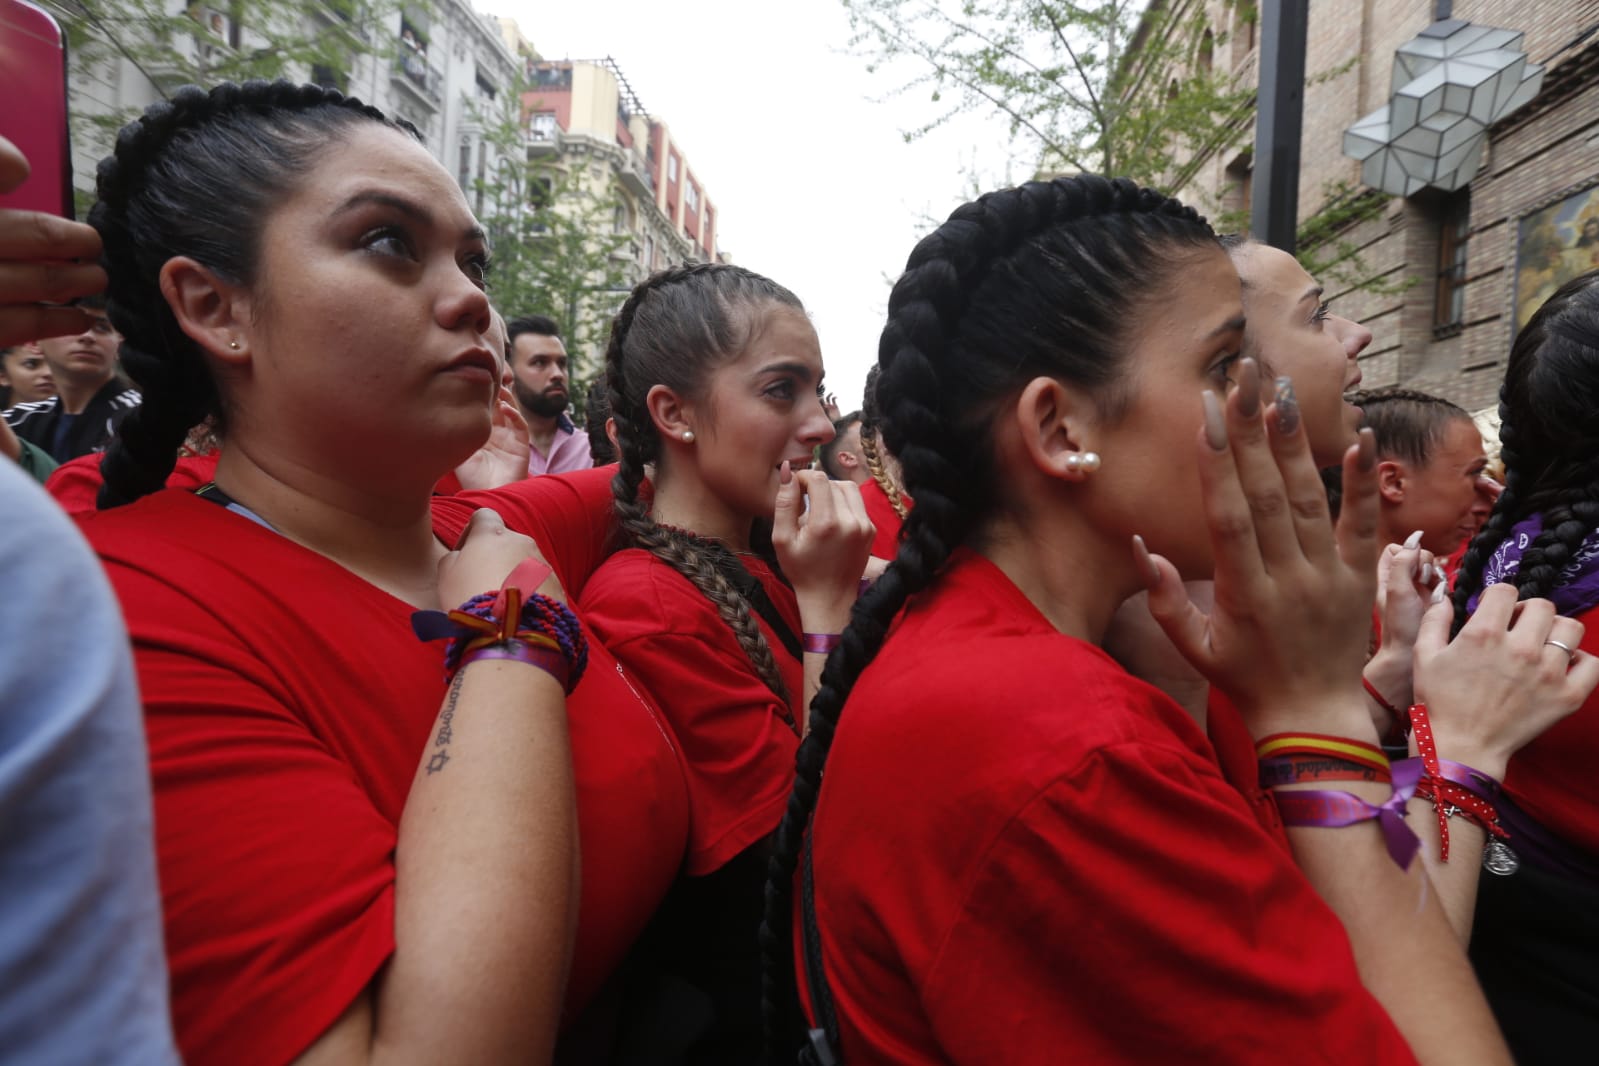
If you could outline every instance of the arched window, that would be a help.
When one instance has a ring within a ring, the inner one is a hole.
[[[1207,27],[1201,39],[1198,52],[1198,65],[1201,71],[1208,74],[1213,70],[1215,41],[1213,32]]]

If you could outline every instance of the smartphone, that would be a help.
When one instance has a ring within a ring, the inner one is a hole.
[[[58,23],[45,11],[26,0],[0,0],[0,134],[17,146],[31,165],[30,176],[14,191],[0,195],[0,208],[27,209],[73,218],[73,198],[68,120],[65,38]]]

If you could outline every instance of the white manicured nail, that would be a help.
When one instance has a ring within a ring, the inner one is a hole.
[[[1423,530],[1416,530],[1403,542],[1403,547],[1408,550],[1413,550],[1419,547],[1423,534]]]
[[[1447,587],[1445,583],[1441,582],[1434,588],[1432,595],[1432,603],[1436,604],[1444,602],[1447,597]]]

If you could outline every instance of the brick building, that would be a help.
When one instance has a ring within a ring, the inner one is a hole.
[[[1360,163],[1343,153],[1344,131],[1389,102],[1395,51],[1435,22],[1436,0],[1310,0],[1299,199],[1300,222],[1323,209],[1328,182],[1345,181],[1371,200],[1375,215],[1338,235],[1357,250],[1364,277],[1383,283],[1380,290],[1359,287],[1353,278],[1328,285],[1338,311],[1370,327],[1375,339],[1362,358],[1365,386],[1401,384],[1442,394],[1475,411],[1494,404],[1515,327],[1550,287],[1538,273],[1540,255],[1573,271],[1579,239],[1594,239],[1593,266],[1599,266],[1599,195],[1589,205],[1584,189],[1599,184],[1599,0],[1454,0],[1452,18],[1525,33],[1521,49],[1546,72],[1532,101],[1489,127],[1482,165],[1468,186],[1452,193],[1426,187],[1408,196],[1387,196],[1362,184]],[[1247,210],[1250,197],[1250,127],[1233,150],[1210,153],[1175,193],[1206,211]],[[1213,63],[1230,64],[1236,79],[1257,83],[1257,38],[1250,5],[1227,0],[1178,0],[1208,20],[1214,42]],[[1590,216],[1596,220],[1594,234],[1581,234]]]

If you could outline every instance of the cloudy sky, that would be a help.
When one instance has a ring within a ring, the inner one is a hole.
[[[925,91],[889,99],[915,69],[868,73],[866,60],[848,53],[849,21],[841,0],[686,0],[673,4],[618,0],[557,4],[517,0],[472,0],[481,10],[513,17],[546,59],[614,57],[649,112],[665,120],[720,212],[719,243],[733,259],[788,286],[804,300],[818,329],[830,386],[846,410],[857,407],[866,370],[874,360],[889,287],[930,217],[943,218],[961,199],[969,171],[984,174],[984,188],[1007,181],[1005,123],[990,116],[967,116],[909,145],[901,134],[940,113]],[[1007,180],[1025,180],[1029,167],[1021,161]]]

